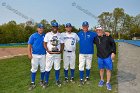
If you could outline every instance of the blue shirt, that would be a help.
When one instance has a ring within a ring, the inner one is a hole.
[[[42,55],[46,54],[46,51],[43,45],[43,41],[45,36],[44,32],[41,36],[37,31],[36,33],[32,34],[29,39],[28,42],[28,44],[32,45],[32,54],[37,54]]]
[[[89,31],[85,32],[82,30],[78,33],[79,39],[80,37],[79,43],[80,51],[79,49],[80,53],[81,54],[94,54],[94,39],[97,35],[97,33],[92,31]]]

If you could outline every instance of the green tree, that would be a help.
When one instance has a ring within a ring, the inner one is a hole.
[[[122,8],[115,8],[113,12],[114,22],[114,34],[115,32],[115,35],[118,30],[118,34],[120,34],[119,30],[120,30],[121,23],[124,15],[124,9]],[[119,36],[120,36],[121,35],[119,35]]]

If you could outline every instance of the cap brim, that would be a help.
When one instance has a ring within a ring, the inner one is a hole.
[[[59,27],[57,26],[51,26],[54,27]]]
[[[40,28],[45,28],[43,27],[37,27]]]
[[[104,30],[101,28],[95,28],[98,30]]]
[[[88,25],[81,25],[84,26],[90,26]]]
[[[65,26],[68,27],[73,27],[71,26]]]

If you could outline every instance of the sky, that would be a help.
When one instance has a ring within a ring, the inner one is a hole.
[[[113,8],[122,8],[126,11],[124,12],[127,13],[130,15],[135,16],[139,14],[140,14],[140,0],[0,0],[0,24],[3,24],[8,22],[12,20],[14,20],[18,23],[22,23],[32,19],[36,22],[40,22],[40,20],[45,19],[49,22],[54,19],[56,19],[59,24],[63,24],[70,23],[78,28],[81,27],[82,22],[84,21],[88,21],[91,27],[98,25],[97,19],[94,17],[92,16],[97,16],[101,14],[103,12],[111,12],[115,9]],[[86,14],[87,12],[91,14]]]

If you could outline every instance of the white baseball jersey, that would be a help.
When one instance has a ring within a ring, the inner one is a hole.
[[[64,43],[60,33],[58,33],[58,32],[54,34],[53,32],[49,32],[45,35],[44,42],[47,42],[47,46],[49,51],[52,51],[53,46],[52,42],[53,44],[53,41],[56,41],[57,43],[57,47],[60,52],[60,44],[63,43]]]
[[[64,43],[64,47],[65,45],[64,50],[67,51],[75,51],[76,47],[76,42],[80,41],[79,40],[79,38],[77,34],[72,32],[72,33],[65,32],[63,33],[62,34],[63,39]]]
[[[75,69],[75,56],[76,42],[80,41],[79,40],[79,38],[77,34],[72,32],[73,33],[64,32],[63,34],[62,32],[62,36],[64,41],[64,49],[65,51],[63,53],[64,69],[67,70],[68,70],[69,66],[70,66],[71,69]],[[70,51],[72,52],[67,52]]]

